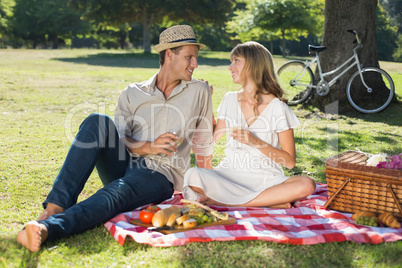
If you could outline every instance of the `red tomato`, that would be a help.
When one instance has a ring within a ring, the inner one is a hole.
[[[155,212],[154,212],[150,210],[146,209],[141,211],[139,217],[140,215],[140,220],[144,223],[151,223],[152,221],[153,216]]]
[[[149,206],[145,209],[148,210],[149,210],[155,213],[160,210],[162,209],[158,206],[154,205],[153,206]]]

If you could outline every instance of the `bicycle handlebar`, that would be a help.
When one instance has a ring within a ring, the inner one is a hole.
[[[347,32],[349,32],[355,35],[356,39],[354,42],[357,41],[359,47],[361,44],[361,42],[358,35],[357,31],[353,29],[348,29]]]

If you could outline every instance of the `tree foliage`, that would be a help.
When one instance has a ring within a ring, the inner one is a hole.
[[[387,12],[390,18],[391,24],[398,27],[398,33],[402,35],[402,0],[380,0],[381,5],[382,5]]]
[[[9,19],[11,18],[12,14],[12,7],[13,1],[9,0],[4,0],[0,1],[0,34],[3,33],[7,31],[9,26]]]
[[[393,59],[396,61],[402,62],[402,34],[399,34],[398,39],[396,42],[397,44],[397,48],[394,52],[393,55]]]
[[[243,0],[246,5],[246,9],[236,11],[235,16],[232,21],[228,23],[228,27],[229,31],[236,32],[238,38],[242,41],[254,40],[271,41],[272,47],[272,41],[281,38],[282,40],[282,52],[284,56],[286,52],[286,47],[285,40],[296,40],[302,35],[306,36],[309,34],[320,34],[322,31],[323,20],[324,20],[322,12],[324,3],[322,0],[276,0],[272,1],[260,0]]]
[[[396,42],[397,38],[398,26],[393,26],[391,22],[389,17],[386,12],[381,5],[378,5],[376,12],[376,23],[377,41],[378,55],[379,59],[389,61],[393,59],[392,55],[397,46]]]
[[[166,20],[177,23],[185,20],[189,22],[201,24],[209,22],[223,23],[233,6],[233,0],[196,0],[192,1],[180,0],[148,0],[146,1],[140,0],[69,0],[69,4],[74,8],[83,11],[86,19],[96,23],[116,26],[125,23],[141,22],[143,25],[143,45],[145,53],[151,51],[150,33],[152,25],[160,23]]]
[[[83,22],[80,18],[80,14],[73,10],[67,6],[67,0],[16,0],[14,9],[13,26],[16,34],[26,39],[34,41],[34,48],[39,41],[44,41],[45,45],[48,39],[52,40],[54,48],[57,48],[58,44],[58,38],[61,36],[70,36],[84,32],[88,30],[90,26],[87,22]]]
[[[235,34],[234,38],[244,42],[252,40],[274,40],[279,38],[279,34],[275,34],[273,31],[264,29],[257,26],[254,22],[255,14],[254,12],[257,6],[260,1],[254,0],[243,0],[242,2],[245,6],[234,11],[234,17],[227,23],[227,27],[228,31]]]
[[[10,28],[11,28],[12,8],[14,4],[13,0],[1,0],[0,3],[0,48],[6,45],[2,44],[5,42],[6,37],[10,35],[11,33]]]
[[[306,36],[310,33],[316,34],[322,31],[322,25],[323,15],[322,17],[323,2],[319,0],[278,0],[274,1],[265,1],[257,4],[257,5],[253,11],[254,17],[254,24],[258,27],[270,31],[275,32],[279,31],[282,39],[282,54],[285,55],[286,48],[285,41],[287,39],[293,40],[302,35]]]

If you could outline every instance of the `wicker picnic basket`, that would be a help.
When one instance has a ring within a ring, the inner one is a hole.
[[[327,159],[325,172],[327,180],[329,198],[324,207],[344,212],[353,213],[360,211],[367,211],[379,214],[383,212],[391,212],[400,222],[402,219],[402,170],[395,170],[372,167],[366,165],[367,158],[365,154],[354,151],[347,151],[339,155]]]

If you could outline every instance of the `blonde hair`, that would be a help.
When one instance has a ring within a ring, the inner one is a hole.
[[[257,106],[261,103],[260,96],[263,94],[272,94],[287,104],[287,100],[282,97],[284,93],[279,84],[275,73],[273,59],[271,53],[262,45],[256,42],[251,41],[242,44],[238,44],[231,52],[230,57],[231,61],[236,57],[243,57],[245,60],[245,64],[241,74],[242,78],[246,81],[245,79],[250,79],[257,89],[254,96],[257,104],[255,105],[254,110],[255,115],[257,115]]]

